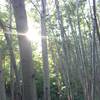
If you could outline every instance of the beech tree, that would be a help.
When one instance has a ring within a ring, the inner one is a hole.
[[[32,50],[30,42],[27,38],[26,36],[28,28],[27,23],[27,19],[25,7],[24,0],[13,0],[12,3],[14,11],[15,18],[17,31],[18,32],[19,46],[20,50],[21,64],[22,68],[23,84],[23,100],[35,100],[37,99],[35,85],[35,76],[33,67],[32,54]]]

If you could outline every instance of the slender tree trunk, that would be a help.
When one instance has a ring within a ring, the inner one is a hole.
[[[13,50],[12,46],[11,35],[7,33],[10,32],[11,34],[11,31],[6,28],[3,28],[3,31],[7,42],[8,48],[10,55],[10,59],[12,64],[11,67],[12,65],[15,72],[16,80],[16,99],[19,99],[20,100],[21,98],[20,83],[20,82],[18,74],[16,62]]]
[[[77,3],[76,7],[77,5],[77,21],[78,27],[79,37],[79,41],[80,45],[79,43],[80,49],[80,51],[82,63],[83,70],[84,80],[84,91],[86,99],[89,100],[88,87],[88,81],[87,77],[86,64],[87,66],[86,59],[85,52],[83,43],[81,31],[80,24],[79,11],[78,12],[79,8],[79,0],[76,0],[76,5]]]
[[[21,100],[21,93],[20,82],[17,68],[15,56],[13,50],[12,44],[11,35],[12,31],[11,28],[9,30],[7,27],[4,27],[3,30],[5,37],[5,38],[7,42],[9,52],[10,56],[11,66],[11,70],[14,69],[16,80],[16,84],[15,88],[16,86],[16,90],[15,97],[16,99]],[[12,22],[12,14],[11,7],[12,9],[11,5],[11,1],[9,1],[10,5],[9,13],[10,13],[9,21],[10,27],[13,26],[10,24],[12,24],[11,20]],[[12,81],[13,77],[11,80],[13,83],[13,79]],[[7,25],[4,23],[2,23],[6,25],[3,26],[5,26]],[[12,92],[12,97],[13,97],[13,93]],[[11,75],[12,77],[12,72]],[[11,84],[13,84],[12,82]],[[11,34],[8,34],[9,33]],[[13,68],[12,69],[12,67],[13,67]],[[13,90],[13,92],[14,92],[14,91]],[[14,99],[14,98],[13,98],[13,99]]]
[[[18,76],[17,76],[18,74],[16,73],[14,74],[14,67],[18,67],[16,66],[15,56],[14,56],[14,52],[12,52],[13,54],[12,55],[13,55],[14,61],[12,61],[12,59],[11,59],[11,51],[10,51],[10,47],[11,47],[11,50],[14,49],[12,48],[12,41],[9,41],[9,40],[11,40],[11,35],[9,34],[9,36],[6,37],[6,34],[5,34],[5,37],[8,45],[9,46],[9,42],[11,46],[7,48],[9,49],[9,52],[10,52],[10,81],[12,82],[10,83],[10,90],[11,90],[11,100],[14,100],[15,98],[14,98],[14,87],[16,87],[14,86],[14,75],[16,76],[16,78],[17,78]],[[10,27],[12,27],[12,4],[11,4],[11,0],[8,0],[9,3],[9,13],[10,15],[9,15],[9,25],[10,25]],[[17,90],[20,89],[19,78],[18,79],[16,79],[18,81],[17,85],[18,85],[19,88]],[[10,33],[12,33],[12,29],[11,28],[9,30]],[[7,39],[7,37],[9,38]],[[17,70],[17,68],[15,68]],[[18,97],[17,99],[19,99]],[[15,64],[14,63],[15,62]],[[20,95],[21,96],[21,94]],[[7,41],[8,40],[8,41]],[[10,42],[11,42],[11,43]],[[15,65],[15,66],[14,65]],[[13,67],[14,66],[14,67]],[[16,72],[16,71],[15,72]],[[18,72],[18,71],[17,71]],[[16,95],[17,95],[17,94]]]
[[[93,29],[92,42],[92,87],[91,92],[92,100],[95,100],[95,82],[96,74],[95,76],[96,72],[96,58],[95,60],[96,53],[95,55],[96,51],[96,41],[95,32],[96,34],[96,31],[98,36],[97,27],[97,22],[96,17],[95,4],[95,0],[93,0],[94,7],[93,5],[94,16],[93,19],[94,19],[93,22]],[[99,39],[99,36],[98,37]]]
[[[5,88],[3,75],[2,63],[1,54],[1,50],[0,52],[0,100],[6,100]]]
[[[10,62],[11,66],[10,64],[10,78],[11,84],[10,82],[11,86],[10,84],[11,94],[11,100],[14,100],[14,74],[13,65],[11,61]]]
[[[96,10],[96,0],[93,0],[93,21],[94,19],[93,23],[95,24],[95,28],[99,42],[99,46],[100,44],[100,36],[99,29],[97,21]]]
[[[67,66],[65,69],[66,71],[67,76],[66,76],[68,83],[68,92],[69,90],[68,95],[68,100],[72,100],[72,95],[70,83],[69,74],[69,68],[67,67],[69,67],[68,56],[68,51],[67,50],[69,49],[66,49],[66,40],[68,39],[65,39],[65,30],[63,24],[62,16],[59,8],[59,1],[57,0],[55,0],[55,2],[57,13],[57,18],[60,29],[61,33],[62,47],[64,60],[65,66]],[[68,41],[67,40],[67,42],[68,42]]]
[[[18,71],[15,58],[12,46],[11,35],[6,33],[5,32],[5,36],[7,43],[10,55],[11,65],[13,68],[15,73],[16,79],[16,84],[15,88],[16,86],[16,91],[15,96],[16,94],[15,98],[21,100],[21,94],[22,96],[21,92],[20,81],[18,73]]]
[[[78,71],[77,69],[79,76],[80,79],[83,89],[86,87],[83,85],[85,85],[84,82],[85,78],[83,77],[85,73],[84,73],[82,61],[81,50],[80,52],[81,47],[80,49],[80,43],[79,45],[80,41],[79,43],[77,34],[75,34],[76,32],[76,30],[74,29],[72,21],[70,17],[70,13],[68,11],[68,16],[69,24],[71,28],[72,34],[74,41],[75,49],[76,55],[75,53],[76,57],[76,66],[78,66]],[[86,93],[83,94],[86,96]],[[67,7],[66,3],[65,6]],[[71,12],[71,11],[70,10],[70,12]],[[83,90],[83,91],[84,91],[85,90]]]
[[[41,30],[42,44],[42,50],[43,64],[43,69],[44,73],[43,71],[44,83],[44,100],[51,100],[50,93],[50,85],[49,72],[48,58],[47,45],[47,39],[46,26],[46,22],[45,24],[46,20],[46,0],[41,0],[41,9],[42,7],[41,14]]]

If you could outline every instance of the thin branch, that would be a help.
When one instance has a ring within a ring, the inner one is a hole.
[[[36,5],[35,5],[33,1],[31,1],[31,2],[40,15],[41,15],[40,11],[39,10]]]
[[[93,0],[93,18],[94,22],[97,35],[98,36],[99,44],[100,46],[100,36],[99,29],[97,21],[96,10],[96,2],[97,1]]]
[[[9,26],[3,26],[6,27],[10,29],[16,30],[16,28]]]

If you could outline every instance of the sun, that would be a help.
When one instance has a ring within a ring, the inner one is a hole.
[[[40,30],[38,24],[36,24],[35,22],[34,27],[31,22],[29,22],[28,27],[29,28],[27,33],[26,36],[28,39],[29,40],[32,42],[39,42],[41,39],[41,37],[39,33],[41,32],[39,32]]]
[[[34,45],[37,45],[37,51],[40,52],[41,52],[42,48],[41,47],[41,40],[40,29],[40,25],[39,24],[34,22],[34,26],[31,20],[30,22],[29,20],[28,25],[28,32],[26,34],[27,39]]]
[[[40,36],[37,31],[36,29],[29,28],[28,33],[27,31],[26,37],[27,37],[29,41],[34,42],[38,42],[40,40]]]

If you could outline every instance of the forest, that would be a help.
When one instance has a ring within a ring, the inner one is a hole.
[[[0,0],[0,100],[100,100],[100,58],[100,0]]]

